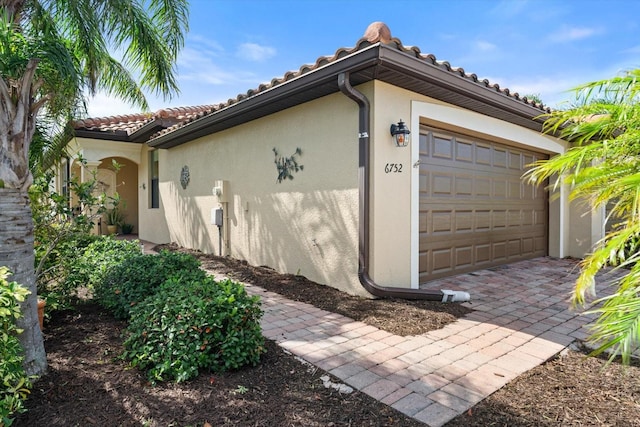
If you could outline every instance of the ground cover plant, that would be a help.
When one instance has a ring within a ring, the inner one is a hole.
[[[255,365],[264,349],[264,343],[259,322],[261,314],[259,298],[248,295],[243,286],[230,280],[216,281],[202,270],[197,259],[187,254],[163,251],[157,255],[141,254],[139,241],[119,240],[109,236],[97,238],[84,248],[61,280],[66,283],[65,289],[78,290],[83,289],[117,318],[130,320],[125,335],[123,358],[144,371],[152,383],[169,380],[179,382],[194,378],[201,371],[221,371],[238,368],[247,364]]]
[[[126,319],[130,318],[130,311],[146,298],[157,291],[160,287],[170,276],[179,277],[182,281],[199,280],[204,280],[206,273],[200,269],[200,262],[195,258],[189,255],[166,251],[162,251],[157,255],[136,253],[113,266],[95,285],[93,290],[96,300],[103,306],[112,312],[117,318]]]
[[[213,426],[397,426],[416,427],[422,424],[359,392],[344,394],[324,386],[321,378],[327,373],[304,364],[268,340],[258,365],[222,373],[204,374],[184,383],[161,383],[153,387],[141,371],[127,368],[128,364],[117,356],[123,351],[122,335],[127,323],[115,318],[94,303],[79,305],[76,311],[59,313],[46,325],[45,334],[51,372],[36,384],[27,403],[28,411],[17,419],[17,426],[117,425],[122,426],[204,426],[206,421]],[[447,426],[640,426],[640,368],[635,362],[625,368],[616,362],[605,368],[606,359],[586,358],[583,351],[570,351],[565,354],[529,371],[451,422]],[[289,288],[289,293],[303,295],[312,287],[318,301],[335,298],[334,289],[279,274],[274,271],[209,255],[200,255],[204,265],[218,265],[219,269],[207,269],[211,274],[248,275],[253,269],[262,276],[262,282],[272,287]],[[383,321],[387,326],[400,332],[403,326],[410,327],[416,308],[397,302],[393,308],[393,316]],[[362,306],[361,318],[372,320],[378,315],[378,309]],[[437,319],[442,313],[433,312]]]
[[[103,281],[110,270],[114,268],[129,258],[137,256],[142,252],[139,241],[118,240],[110,236],[102,236],[89,244],[81,253],[70,267],[69,273],[65,279],[66,287],[73,289],[84,288],[92,289]]]
[[[17,328],[15,322],[21,315],[19,303],[24,301],[29,291],[15,282],[8,282],[9,272],[6,267],[0,267],[0,426],[10,426],[13,422],[14,416],[24,411],[24,401],[27,397],[31,386],[30,379],[26,374],[22,365],[23,359],[21,346],[17,336],[20,332]]]
[[[157,291],[132,308],[130,321],[126,333],[124,357],[134,366],[146,371],[150,382],[173,380],[180,382],[194,378],[201,372],[219,372],[239,368],[245,365],[256,365],[264,349],[264,340],[259,322],[261,313],[258,297],[248,295],[242,285],[228,280],[217,282],[211,277],[185,279],[178,274],[168,278]]]

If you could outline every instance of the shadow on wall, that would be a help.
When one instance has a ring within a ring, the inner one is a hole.
[[[281,272],[303,275],[311,280],[337,288],[352,294],[362,294],[362,288],[358,285],[357,272],[358,267],[357,242],[357,206],[358,196],[357,189],[341,190],[302,192],[283,192],[257,196],[249,204],[249,210],[239,209],[233,210],[237,214],[233,219],[244,241],[232,246],[237,248],[231,252],[238,257],[243,258],[253,264],[270,266]]]
[[[217,249],[217,227],[210,224],[210,208],[207,199],[212,199],[211,197],[197,196],[188,196],[184,195],[184,191],[174,182],[169,182],[165,184],[168,192],[168,197],[164,197],[164,208],[169,231],[170,241],[187,248],[196,249],[206,253],[219,253]],[[216,239],[215,244],[212,238],[215,230]]]
[[[228,215],[230,256],[257,265],[269,266],[282,273],[300,274],[315,282],[329,285],[352,294],[366,294],[359,284],[357,275],[358,263],[358,222],[357,213],[358,189],[335,190],[303,192],[284,192],[242,196],[232,193],[225,215]],[[208,195],[189,196],[173,181],[166,184],[165,212],[171,241],[188,248],[198,249],[206,253],[219,254],[217,226],[211,224],[211,209],[219,207],[214,198]]]

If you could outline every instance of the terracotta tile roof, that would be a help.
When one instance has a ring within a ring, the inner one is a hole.
[[[268,83],[261,84],[255,89],[251,89],[246,92],[219,104],[170,108],[162,109],[152,113],[143,113],[77,120],[73,124],[76,130],[110,133],[125,133],[131,135],[153,121],[162,122],[161,130],[151,135],[150,140],[163,136],[183,127],[194,121],[217,112],[308,73],[379,43],[408,54],[427,63],[438,67],[443,70],[468,80],[478,85],[482,86],[540,110],[540,114],[551,111],[545,106],[511,91],[507,88],[502,88],[497,84],[493,84],[486,79],[479,79],[476,74],[469,74],[461,67],[453,67],[446,61],[440,61],[432,54],[423,54],[418,47],[410,46],[404,46],[398,38],[391,37],[391,33],[385,24],[377,22],[370,25],[365,34],[354,47],[346,48],[339,48],[332,56],[322,56],[317,59],[314,64],[305,64],[296,71],[288,71],[280,78],[274,78]]]
[[[448,61],[440,61],[432,54],[423,54],[418,47],[410,46],[404,46],[398,38],[391,37],[387,26],[381,23],[373,23],[369,27],[362,38],[357,42],[355,47],[347,48],[340,48],[331,56],[320,56],[314,64],[304,64],[299,70],[286,72],[283,77],[272,79],[270,83],[261,84],[255,89],[251,89],[226,102],[212,106],[209,111],[202,111],[193,114],[176,124],[151,135],[150,141],[154,139],[183,127],[196,120],[249,98],[329,64],[371,46],[376,43],[383,43],[400,51],[406,53],[435,66],[469,80],[474,83],[505,95],[540,110],[540,115],[551,110],[544,105],[536,102],[506,88],[502,88],[497,84],[493,84],[487,79],[479,79],[476,74],[469,74],[461,67],[452,67]]]
[[[124,132],[128,135],[131,135],[148,123],[158,120],[169,120],[177,123],[191,118],[199,114],[207,113],[213,111],[214,105],[203,105],[199,106],[179,107],[161,109],[155,112],[141,113],[95,118],[88,118],[75,121],[73,124],[75,130],[80,130],[102,132]]]

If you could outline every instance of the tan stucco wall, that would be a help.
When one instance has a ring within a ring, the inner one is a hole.
[[[162,224],[150,217],[141,224],[141,237],[156,242],[171,241],[184,246],[218,254],[218,228],[211,224],[211,209],[218,207],[218,200],[211,192],[216,180],[226,180],[228,184],[227,200],[228,238],[224,252],[255,265],[268,265],[281,272],[298,273],[320,283],[324,283],[353,294],[365,294],[357,278],[358,258],[357,250],[358,232],[358,106],[342,94],[334,94],[215,134],[206,136],[168,150],[160,150],[160,188],[161,210],[140,209],[143,215],[155,214],[166,217],[167,236]],[[299,148],[303,151],[298,161],[305,169],[294,174],[294,179],[276,183],[277,171],[274,161],[274,146],[282,156],[290,156]],[[182,189],[179,180],[181,170],[184,165],[189,167],[191,180],[187,188]],[[140,175],[147,173],[147,164],[143,163]]]
[[[135,163],[139,163],[143,144],[130,143],[124,142],[83,138],[79,137],[73,139],[69,145],[69,154],[74,158],[80,155],[88,162],[99,161],[109,157],[119,157],[127,159]]]
[[[597,246],[599,241],[604,237],[605,231],[605,215],[604,208],[592,208],[589,200],[579,199],[575,199],[570,202],[569,216],[568,220],[569,226],[569,237],[567,247],[566,256],[581,258],[592,251]]]
[[[410,145],[406,147],[396,147],[390,132],[390,126],[401,119],[410,127],[411,115],[411,101],[420,95],[400,89],[376,80],[374,93],[371,99],[372,113],[371,202],[371,228],[370,232],[371,246],[370,275],[378,285],[392,287],[411,287],[411,203],[412,191],[411,172],[412,168],[411,155],[411,145],[417,140],[419,131],[412,129]],[[387,173],[388,168],[394,170]]]
[[[159,208],[151,208],[150,194],[149,159],[149,148],[145,145],[142,149],[140,156],[140,162],[138,170],[138,179],[140,184],[138,188],[138,207],[140,220],[138,230],[139,238],[156,243],[169,243],[171,240],[164,210],[164,205],[162,197],[160,197],[159,204]],[[169,176],[162,166],[167,163],[168,150],[159,150],[159,159],[161,166],[159,172],[160,176],[160,181],[169,179]]]

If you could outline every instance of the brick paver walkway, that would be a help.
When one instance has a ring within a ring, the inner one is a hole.
[[[577,262],[570,260],[543,257],[431,282],[424,288],[461,290],[471,293],[471,303],[464,303],[476,311],[441,329],[417,336],[401,337],[343,316],[319,309],[311,305],[290,300],[251,284],[246,284],[247,292],[261,296],[264,313],[261,323],[265,337],[276,341],[281,347],[341,379],[345,383],[430,426],[440,426],[467,410],[521,374],[548,360],[576,340],[586,339],[587,331],[583,326],[594,319],[569,309],[569,297],[578,273]],[[152,252],[153,245],[144,242],[146,252]],[[611,275],[604,275],[599,282],[611,279]]]
[[[262,325],[264,336],[276,341],[281,347],[341,379],[345,383],[430,426],[440,426],[471,407],[521,374],[554,356],[575,340],[585,338],[584,324],[591,320],[568,309],[568,298],[577,274],[576,262],[545,257],[463,275],[430,283],[428,287],[470,291],[472,302],[468,305],[476,311],[441,329],[417,336],[400,337],[341,315],[322,310],[308,304],[292,301],[247,283],[248,292],[261,296],[264,310]]]

